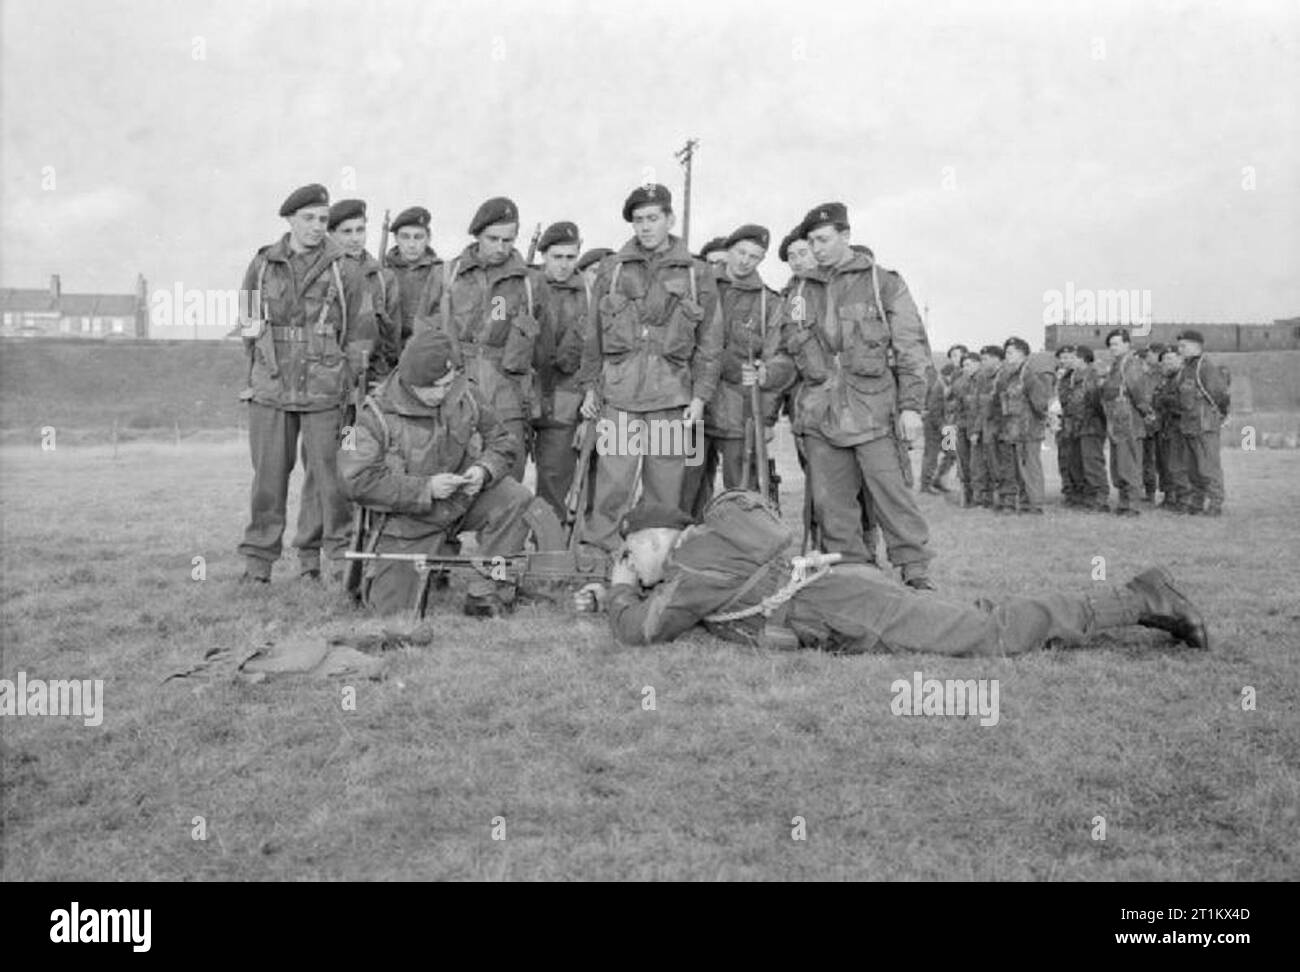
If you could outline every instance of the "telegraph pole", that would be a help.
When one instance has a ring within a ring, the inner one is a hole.
[[[675,153],[675,156],[685,169],[682,236],[683,243],[689,250],[689,238],[692,170],[692,162],[694,151],[698,145],[698,140],[689,137],[684,147]]]

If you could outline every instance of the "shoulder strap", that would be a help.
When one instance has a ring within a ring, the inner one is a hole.
[[[264,254],[259,256],[261,263],[257,277],[257,298],[262,306],[257,307],[255,313],[260,313],[266,305],[266,301],[264,296],[264,283],[269,263]],[[268,319],[267,323],[268,327],[270,323]]]
[[[760,288],[760,334],[762,342],[766,344],[766,286]]]
[[[338,259],[331,262],[331,269],[341,308],[342,320],[339,341],[340,346],[345,346],[347,342],[347,329],[348,325],[347,308],[341,275],[338,266]]]
[[[533,299],[533,293],[532,282],[530,274],[526,271],[524,277],[527,304],[526,305],[526,312],[532,315],[534,306]]]
[[[698,302],[696,279],[696,269],[693,260],[688,267],[691,298],[693,302]]]
[[[612,296],[614,294],[620,272],[621,272],[622,262],[620,261],[615,263],[614,268],[611,274],[610,283],[608,294]]]
[[[363,408],[369,408],[378,422],[382,431],[384,438],[384,445],[385,451],[391,448],[392,443],[391,436],[391,430],[378,404],[371,395],[367,395],[363,404]]]

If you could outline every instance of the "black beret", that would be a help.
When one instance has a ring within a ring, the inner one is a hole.
[[[547,228],[539,240],[538,251],[544,253],[553,245],[562,244],[580,244],[580,235],[577,225],[571,222],[556,222]]]
[[[608,248],[593,248],[584,252],[577,262],[576,267],[579,271],[586,269],[594,263],[596,263],[613,253],[613,250]]]
[[[1031,352],[1028,344],[1024,339],[1017,337],[1010,337],[1004,343],[1003,348],[1004,350],[1010,347],[1017,347],[1023,354],[1027,355]]]
[[[804,239],[800,226],[793,229],[782,239],[778,249],[778,256],[781,261],[788,262],[789,252],[789,247],[795,241]]]
[[[333,230],[341,223],[349,219],[366,216],[366,203],[359,199],[345,199],[337,202],[331,206],[328,222],[328,229]]]
[[[390,229],[393,233],[405,226],[417,226],[428,231],[431,223],[431,213],[426,209],[419,206],[413,206],[400,212],[390,225]]]
[[[707,242],[701,249],[698,255],[700,259],[705,259],[709,254],[726,249],[728,246],[728,240],[724,237],[714,237]]]
[[[847,208],[844,204],[836,202],[829,202],[813,208],[806,215],[799,228],[800,236],[805,237],[814,230],[821,226],[829,223],[835,225],[837,229],[848,228]]]
[[[1199,331],[1189,329],[1181,332],[1177,335],[1176,340],[1182,341],[1183,340],[1192,341],[1202,345],[1204,344],[1204,339],[1202,335]]]
[[[1164,352],[1167,346],[1161,342],[1151,342],[1144,349],[1145,353],[1155,353],[1158,355]]]
[[[650,184],[637,187],[626,199],[622,211],[623,218],[627,222],[632,222],[634,209],[648,204],[657,204],[663,207],[666,212],[671,211],[672,201],[671,191],[661,184]]]
[[[399,359],[398,370],[403,383],[412,387],[428,387],[444,376],[450,368],[460,363],[456,347],[444,331],[427,328],[420,331],[409,340]]]
[[[1092,363],[1095,358],[1093,350],[1089,347],[1085,345],[1078,345],[1075,350],[1076,355],[1085,363]]]
[[[682,529],[693,524],[693,518],[676,506],[642,501],[621,519],[619,527],[620,536],[625,538],[630,534],[641,530],[657,528]]]
[[[321,184],[310,184],[294,190],[284,201],[278,213],[282,217],[291,216],[301,209],[311,206],[329,206],[329,197],[327,189]]]
[[[489,226],[500,223],[519,223],[518,208],[513,201],[506,197],[493,197],[482,204],[476,212],[468,230],[470,235],[477,235]]]
[[[1001,359],[1004,357],[1003,347],[995,345],[986,345],[980,349],[981,356],[992,356]]]
[[[749,240],[756,243],[765,250],[769,247],[770,233],[766,227],[755,224],[745,224],[734,231],[727,239],[725,244],[728,249],[743,240]]]

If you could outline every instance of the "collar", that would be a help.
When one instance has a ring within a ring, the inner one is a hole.
[[[650,253],[643,248],[634,236],[613,256],[618,263],[640,262],[645,263],[656,262],[662,266],[692,266],[694,259],[680,237],[670,234],[668,248],[662,253]]]

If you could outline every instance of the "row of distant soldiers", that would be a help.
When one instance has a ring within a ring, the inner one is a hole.
[[[1054,431],[1064,507],[1108,513],[1111,487],[1117,491],[1116,514],[1136,517],[1138,497],[1166,511],[1195,515],[1221,516],[1224,499],[1219,433],[1231,407],[1228,370],[1205,356],[1203,335],[1194,330],[1184,330],[1170,346],[1154,341],[1140,351],[1132,348],[1129,330],[1116,328],[1107,337],[1105,358],[1083,344],[1058,347],[1054,372],[1033,367],[1026,342],[1017,338],[973,352],[958,344],[948,350],[948,363],[930,378],[925,416],[926,442],[920,487],[922,492],[947,492],[944,476],[954,465],[959,468],[964,506],[989,508],[1004,513],[1042,514],[1044,498],[1041,446],[1047,429]]]

